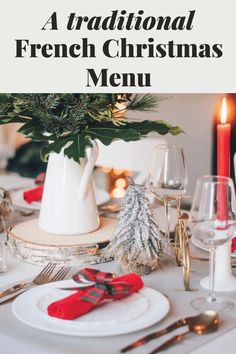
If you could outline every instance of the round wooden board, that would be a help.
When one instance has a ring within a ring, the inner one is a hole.
[[[79,258],[89,255],[95,255],[98,249],[100,244],[108,242],[114,231],[117,224],[117,220],[113,218],[100,217],[100,228],[92,233],[77,235],[60,235],[48,233],[40,229],[38,225],[38,219],[34,219],[17,224],[10,229],[8,235],[8,246],[10,251],[14,256],[30,263],[43,265],[49,262],[54,262],[58,264],[71,263],[75,264],[81,261]]]

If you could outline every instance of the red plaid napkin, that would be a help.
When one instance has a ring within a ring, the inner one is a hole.
[[[139,275],[132,273],[115,278],[112,273],[106,273],[93,269],[86,268],[77,274],[72,278],[79,283],[86,283],[89,281],[94,281],[94,284],[87,287],[83,287],[79,289],[73,294],[63,299],[53,303],[48,306],[48,315],[62,319],[71,320],[81,316],[90,311],[100,303],[107,299],[114,300],[118,300],[140,290],[143,286],[143,281]]]
[[[38,202],[41,201],[43,193],[43,186],[39,186],[37,187],[27,191],[23,192],[23,197],[26,202],[30,203],[34,202]]]

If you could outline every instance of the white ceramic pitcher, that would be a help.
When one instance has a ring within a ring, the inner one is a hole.
[[[63,234],[80,234],[92,232],[99,227],[99,219],[91,178],[93,170],[98,154],[98,147],[96,142],[93,142],[93,148],[90,149],[89,157],[80,159],[80,164],[64,155],[63,151],[59,153],[51,153],[49,157],[42,201],[39,218],[39,228],[50,233]]]

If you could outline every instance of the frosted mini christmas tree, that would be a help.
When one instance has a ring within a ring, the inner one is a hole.
[[[153,212],[149,205],[149,201],[146,195],[146,190],[145,186],[135,184],[133,180],[129,177],[129,184],[121,208],[119,223],[112,239],[109,245],[102,253],[101,258],[105,259],[114,257],[115,261],[121,265],[124,270],[128,272],[132,271],[141,274],[147,274],[157,268],[159,259],[163,252],[163,243],[161,233],[154,217]]]

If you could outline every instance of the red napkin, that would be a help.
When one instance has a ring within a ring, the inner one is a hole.
[[[43,193],[43,186],[39,186],[35,188],[24,192],[23,195],[24,200],[29,203],[41,201]]]
[[[39,173],[35,179],[35,184],[38,185],[43,185],[45,183],[46,173],[44,172],[40,173]]]
[[[101,302],[106,299],[118,300],[140,290],[143,286],[143,282],[140,276],[131,272],[130,274],[115,278],[115,279],[106,283],[97,283],[81,290],[77,290],[74,294],[63,299],[53,303],[48,306],[48,315],[54,317],[67,320],[71,320],[81,316],[92,310],[95,307]],[[109,291],[103,289],[107,286],[103,284],[107,284],[108,288],[114,286],[113,295],[109,294]],[[119,291],[119,287],[125,285],[123,284],[127,285],[125,291],[121,294]],[[105,273],[99,272],[99,274],[112,274],[110,273]],[[98,296],[98,300],[95,298]],[[99,298],[100,294],[102,296]]]
[[[235,236],[232,240],[231,245],[231,252],[235,252],[236,250],[236,238]]]

